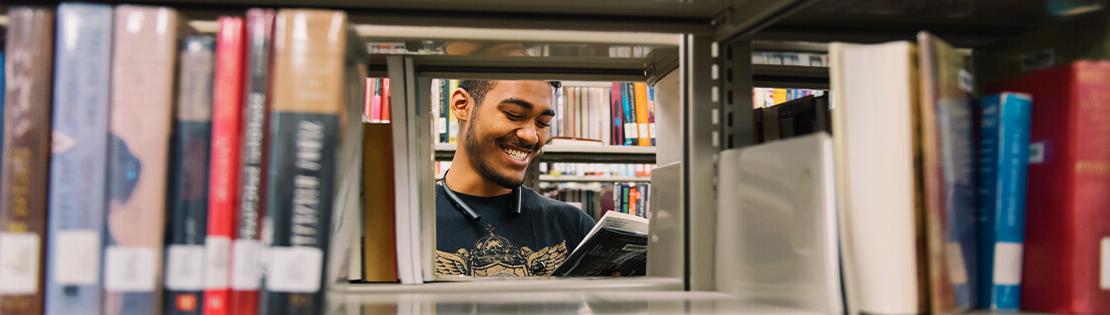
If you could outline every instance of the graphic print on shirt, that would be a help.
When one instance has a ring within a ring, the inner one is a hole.
[[[555,245],[546,247],[538,251],[534,251],[526,246],[518,247],[512,244],[508,239],[494,234],[492,225],[487,225],[488,235],[475,242],[474,247],[470,249],[462,248],[453,253],[436,250],[435,265],[435,275],[443,276],[499,277],[503,278],[516,277],[543,277],[550,276],[558,266],[566,260],[568,254],[565,240]]]

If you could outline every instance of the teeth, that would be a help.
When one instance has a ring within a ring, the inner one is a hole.
[[[506,148],[503,150],[512,158],[518,160],[523,161],[527,158],[528,154],[524,152],[512,149]]]

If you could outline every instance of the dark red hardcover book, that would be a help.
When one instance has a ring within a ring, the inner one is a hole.
[[[219,29],[217,36],[216,61],[211,144],[208,228],[206,242],[206,287],[204,299],[204,315],[220,315],[233,314],[230,310],[231,242],[236,236],[237,197],[239,189],[240,150],[242,137],[244,46],[244,23],[241,17],[220,17],[218,21]]]
[[[381,79],[382,84],[381,85],[382,89],[381,96],[381,104],[380,121],[387,122],[391,121],[391,94],[390,79],[388,78]]]
[[[1110,314],[1110,199],[1110,84],[1110,62],[1081,61],[1068,65],[1030,73],[988,88],[991,92],[1012,91],[1032,94],[1033,105],[1028,176],[1026,226],[1022,276],[1021,309],[1053,313]]]
[[[624,142],[624,135],[622,118],[623,116],[623,110],[621,106],[622,99],[621,96],[622,86],[620,82],[614,82],[611,84],[610,95],[610,102],[611,108],[610,112],[611,116],[611,141],[607,145],[622,145]]]
[[[269,113],[269,86],[272,39],[275,11],[267,9],[249,9],[246,14],[246,35],[244,82],[242,125],[239,196],[236,226],[236,236],[232,244],[230,309],[232,314],[258,314],[259,292],[261,283],[261,219],[265,210],[265,149],[267,145],[267,124]]]

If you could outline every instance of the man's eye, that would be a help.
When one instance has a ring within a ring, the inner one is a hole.
[[[537,121],[537,125],[542,128],[546,128],[550,126],[550,124],[549,122]]]
[[[507,112],[504,112],[506,116],[513,120],[518,120],[522,118],[522,116],[511,112],[505,111]]]

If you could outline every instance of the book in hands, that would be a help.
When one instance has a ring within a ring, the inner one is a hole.
[[[622,276],[642,276],[646,274],[646,261],[649,219],[623,213],[608,211],[574,250],[569,257],[552,275],[560,277],[588,277],[609,276],[618,273]]]

